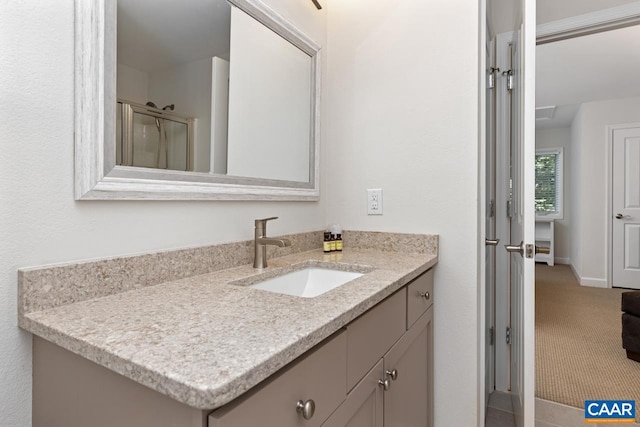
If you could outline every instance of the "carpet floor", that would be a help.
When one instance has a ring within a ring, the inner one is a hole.
[[[550,267],[545,264],[536,264],[536,316],[535,327],[536,397],[584,409],[584,401],[588,399],[624,399],[635,400],[640,406],[640,363],[629,360],[621,344],[621,294],[626,290],[594,288],[580,286],[569,267],[564,265]]]

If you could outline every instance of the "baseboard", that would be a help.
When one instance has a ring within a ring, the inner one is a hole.
[[[582,277],[584,278],[580,278],[580,285],[588,287],[604,288],[608,288],[609,287],[607,281],[603,279],[590,278],[586,278]]]
[[[568,265],[570,265],[570,259],[568,258],[555,257],[554,260],[555,264]]]
[[[581,286],[601,288],[609,288],[608,281],[605,279],[601,279],[585,277],[581,277],[578,273],[573,264],[569,264],[572,271],[577,280]]]

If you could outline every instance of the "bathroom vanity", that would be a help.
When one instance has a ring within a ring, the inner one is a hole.
[[[43,282],[62,284],[64,272],[75,275],[74,283],[93,279],[95,273],[107,284],[115,271],[137,263],[131,257],[122,265],[115,260],[20,271],[21,327],[33,333],[34,382],[33,397],[33,426],[151,426],[228,427],[262,425],[267,426],[361,426],[432,425],[433,377],[433,268],[437,261],[437,237],[435,247],[405,248],[407,252],[371,250],[367,238],[345,232],[346,251],[339,255],[324,255],[321,250],[301,251],[294,237],[290,254],[269,259],[270,268],[259,271],[246,264],[167,282],[33,311]],[[250,284],[308,267],[361,272],[362,276],[315,297],[305,298],[251,288]],[[386,233],[377,233],[374,239],[387,241]]]
[[[432,393],[432,379],[433,313],[431,308],[433,291],[433,270],[430,270],[365,313],[246,395],[209,415],[209,427],[228,427],[260,425],[285,426],[393,426],[404,425],[427,426],[432,412],[429,404]],[[305,410],[305,405],[312,405],[313,410]]]

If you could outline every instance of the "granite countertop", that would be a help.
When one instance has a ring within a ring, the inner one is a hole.
[[[261,271],[245,265],[84,301],[19,315],[21,328],[194,408],[213,409],[228,403],[276,372],[438,262],[437,255],[384,252],[367,249],[345,249],[340,255],[324,255],[320,249],[269,259],[269,267]],[[314,298],[303,298],[254,289],[229,282],[248,284],[259,279],[258,274],[277,275],[285,271],[298,269],[302,265],[319,265],[367,273],[351,282]]]

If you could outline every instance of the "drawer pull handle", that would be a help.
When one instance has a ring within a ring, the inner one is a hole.
[[[398,377],[398,373],[397,369],[392,369],[394,370],[386,370],[385,372],[394,382]]]
[[[430,298],[430,294],[427,290],[426,292],[420,292],[419,296],[427,300],[431,299]]]
[[[300,399],[296,404],[296,411],[302,415],[305,420],[308,420],[312,418],[315,412],[315,402],[311,399],[304,402]]]
[[[387,379],[383,379],[385,380],[379,380],[378,383],[383,389],[385,391],[389,390],[390,386],[390,381]]]

